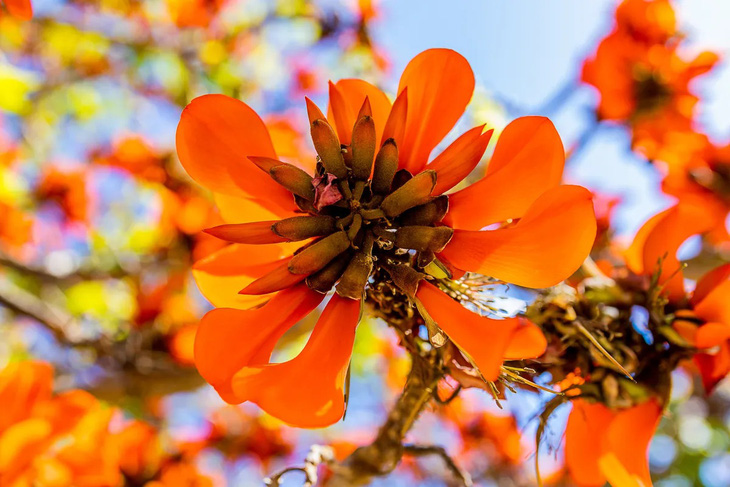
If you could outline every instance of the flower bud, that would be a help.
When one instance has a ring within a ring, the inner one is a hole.
[[[339,231],[317,241],[294,256],[289,263],[289,270],[294,274],[311,274],[321,269],[337,256],[346,250],[350,247],[350,241],[345,231]]]
[[[272,225],[271,228],[275,234],[285,238],[290,241],[297,241],[319,236],[328,235],[336,230],[334,218],[329,216],[303,216],[284,219]]]
[[[394,217],[413,207],[429,202],[431,193],[436,183],[436,173],[431,170],[427,170],[418,174],[404,184],[392,193],[385,197],[381,204],[381,208],[387,216]]]

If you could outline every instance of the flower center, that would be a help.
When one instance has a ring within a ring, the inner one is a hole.
[[[350,144],[341,144],[334,130],[325,119],[319,118],[312,121],[312,138],[318,154],[315,178],[311,178],[312,191],[294,192],[299,210],[327,222],[327,230],[317,233],[320,238],[300,248],[290,262],[289,271],[295,274],[307,274],[306,283],[312,289],[325,293],[335,287],[339,295],[360,300],[375,275],[379,280],[386,279],[407,296],[412,296],[430,264],[440,269],[447,276],[449,271],[435,258],[453,236],[453,229],[440,224],[448,208],[448,196],[431,196],[436,182],[436,172],[427,170],[415,175],[403,169],[398,170],[398,150],[394,139],[387,139],[376,152],[375,127],[366,105],[354,125]]]

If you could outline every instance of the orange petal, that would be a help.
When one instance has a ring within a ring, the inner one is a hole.
[[[406,87],[398,96],[395,101],[386,122],[381,140],[381,145],[387,140],[391,138],[396,142],[396,147],[402,144],[404,139],[407,118],[408,102],[408,91]]]
[[[249,198],[218,193],[213,193],[214,200],[220,211],[222,219],[229,223],[246,223],[258,221],[273,220],[295,215],[295,213],[286,214],[282,212],[269,210],[266,206],[262,206],[261,201],[254,200]]]
[[[191,177],[207,188],[222,193],[255,199],[263,206],[277,212],[294,209],[293,196],[248,160],[247,156],[261,156],[277,158],[267,128],[260,117],[244,102],[222,95],[205,95],[195,99],[184,109],[177,129],[176,142],[178,154],[182,165]]]
[[[338,136],[342,144],[350,144],[353,127],[360,109],[367,97],[370,103],[376,131],[376,140],[380,140],[391,109],[391,103],[387,96],[377,87],[363,80],[357,79],[344,79],[334,83],[330,83],[330,102],[328,108],[328,120],[334,120]]]
[[[3,412],[0,416],[0,437],[4,430],[12,424],[28,417],[33,406],[38,403],[45,401],[51,397],[53,386],[53,369],[48,363],[37,361],[23,361],[21,362],[12,362],[0,372],[0,404],[3,404]]]
[[[725,264],[714,269],[706,273],[698,280],[691,299],[691,304],[694,306],[703,300],[719,285],[724,281],[730,278],[730,264]]]
[[[707,321],[714,321],[719,322],[730,328],[730,280],[725,280],[719,284],[710,292],[705,297],[705,298],[694,306],[695,313],[701,318]]]
[[[545,192],[558,186],[561,180],[565,159],[565,153],[560,137],[551,121],[544,117],[522,117],[511,122],[504,130],[500,136],[484,177],[470,186],[451,195],[449,199],[450,206],[447,220],[455,228],[478,230],[490,224],[512,219],[521,218],[536,199]]]
[[[468,62],[463,56],[449,49],[429,49],[419,54],[411,60],[405,69],[400,80],[398,93],[408,87],[408,114],[403,144],[399,145],[400,166],[416,174],[426,165],[430,153],[454,126],[462,115],[472,96],[475,84],[474,75]]]
[[[280,236],[273,232],[272,227],[279,220],[270,221],[233,224],[227,224],[205,229],[205,232],[217,238],[231,242],[246,244],[267,244],[285,242],[289,239]]]
[[[496,380],[499,375],[504,356],[514,332],[520,325],[520,320],[516,318],[497,320],[481,316],[469,310],[428,282],[422,281],[419,286],[416,296],[423,304],[427,311],[438,325],[459,348],[468,355],[486,380]]]
[[[641,404],[619,412],[615,416],[608,429],[603,443],[602,454],[614,454],[621,464],[630,475],[641,480],[644,486],[652,486],[648,462],[648,452],[649,444],[658,426],[661,416],[661,408],[656,400],[652,399]],[[593,448],[595,449],[595,439]]]
[[[694,341],[694,345],[698,348],[706,349],[720,345],[730,339],[730,323],[708,322],[698,328],[695,335]],[[727,306],[728,301],[725,301],[725,305]]]
[[[514,227],[489,231],[455,230],[452,239],[442,253],[451,264],[458,268],[494,277],[521,286],[537,288],[552,286],[568,277],[579,268],[591,249],[596,233],[596,224],[591,193],[583,187],[566,185],[549,190],[536,200],[523,217]]]
[[[605,477],[601,472],[598,464],[601,453],[599,445],[613,417],[612,413],[605,405],[598,403],[591,404],[581,399],[572,401],[573,407],[567,422],[565,434],[565,459],[566,467],[577,484],[583,487],[593,486],[598,487],[603,486],[605,482]]]
[[[241,289],[272,270],[281,265],[283,259],[294,252],[297,244],[275,244],[262,246],[239,244],[232,244],[201,260],[194,264],[192,273],[201,292],[214,306],[246,309],[266,301],[268,296],[248,296],[238,294]]]
[[[730,371],[730,344],[724,342],[716,353],[710,354],[699,353],[694,355],[694,360],[699,369],[703,384],[706,393],[710,394],[718,383],[727,376]]]
[[[194,352],[196,365],[200,373],[219,393],[228,402],[235,403],[240,402],[232,394],[230,382],[235,373],[243,367],[267,363],[276,344],[283,334],[295,324],[319,305],[325,296],[311,290],[302,284],[280,292],[260,308],[245,310],[222,308],[212,310],[201,319],[195,339]]]
[[[271,415],[293,426],[305,428],[316,428],[328,426],[338,421],[344,413],[344,383],[351,356],[360,310],[360,302],[334,295],[324,310],[302,352],[293,359],[283,363],[242,368],[233,378],[233,391],[239,400],[254,402]]]
[[[32,4],[30,0],[3,0],[10,14],[15,17],[22,20],[31,20],[33,16]]]
[[[434,195],[439,195],[454,187],[471,173],[478,164],[486,149],[493,133],[492,129],[482,135],[483,125],[466,132],[457,139],[429,164],[426,168],[437,172],[437,183],[432,193]]]
[[[16,484],[13,478],[29,468],[35,457],[39,456],[47,446],[51,438],[52,430],[51,426],[47,421],[36,418],[31,418],[12,425],[0,437],[0,473],[2,471],[3,485],[30,485],[24,483]]]
[[[676,256],[677,251],[683,242],[692,236],[712,229],[715,220],[701,207],[687,202],[683,202],[656,215],[646,222],[638,232],[625,255],[627,264],[633,272],[643,275],[651,275],[657,271],[661,261],[661,268],[659,282],[663,284],[668,295],[671,299],[681,299],[684,295],[684,283],[679,261]]]
[[[544,334],[538,326],[525,318],[518,318],[520,326],[516,329],[509,342],[504,355],[504,359],[513,360],[535,358],[540,357],[545,351],[547,347],[547,341]]]

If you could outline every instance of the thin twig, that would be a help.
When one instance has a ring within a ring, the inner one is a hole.
[[[279,487],[283,476],[288,473],[298,471],[304,473],[305,476],[304,487],[310,487],[316,485],[318,479],[317,470],[319,465],[334,462],[334,452],[331,447],[319,445],[312,445],[306,458],[304,466],[300,467],[289,467],[271,476],[264,479],[264,485],[271,487]]]
[[[473,484],[470,474],[460,468],[452,458],[451,458],[443,447],[434,445],[404,445],[404,453],[413,456],[420,456],[437,455],[443,460],[448,469],[457,480],[459,480],[464,487],[471,487]]]

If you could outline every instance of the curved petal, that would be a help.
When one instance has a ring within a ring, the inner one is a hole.
[[[581,399],[572,401],[573,408],[568,419],[565,432],[565,461],[566,467],[577,484],[584,487],[599,487],[604,485],[605,477],[598,466],[601,453],[600,443],[606,432],[613,417],[612,413],[605,405],[598,403],[589,403]]]
[[[48,447],[52,437],[52,428],[48,421],[37,418],[31,418],[11,425],[0,437],[0,473],[2,473],[3,485],[24,485],[14,483],[14,478],[28,468],[36,457],[40,456],[43,451]]]
[[[254,200],[246,197],[236,196],[219,193],[213,193],[214,200],[224,221],[231,223],[248,223],[258,221],[277,220],[283,217],[294,216],[294,212],[287,214],[280,211],[275,212],[262,205],[260,200]]]
[[[15,17],[22,20],[31,20],[33,16],[32,4],[30,0],[3,0],[10,14]]]
[[[730,279],[730,264],[724,264],[706,273],[698,280],[692,295],[690,303],[694,306],[703,300],[721,283],[726,280]]]
[[[238,400],[254,402],[266,412],[290,425],[305,428],[315,428],[328,426],[338,421],[344,413],[344,383],[352,352],[360,310],[360,302],[334,295],[324,310],[302,352],[293,359],[283,363],[243,368],[233,377],[233,391]]]
[[[263,206],[276,212],[295,208],[291,194],[275,182],[254,164],[248,160],[248,156],[261,156],[277,158],[266,126],[254,110],[241,101],[222,95],[204,95],[193,100],[182,112],[176,135],[177,152],[181,163],[191,177],[210,190],[236,196],[246,196],[257,200]]]
[[[694,338],[694,346],[703,349],[715,347],[725,343],[730,337],[730,323],[709,322],[702,325],[697,329]],[[727,306],[728,301],[725,301],[725,305]]]
[[[509,343],[516,329],[520,326],[519,318],[512,318],[497,320],[479,315],[469,310],[428,282],[422,281],[416,295],[436,323],[459,348],[468,355],[486,380],[496,380],[499,375],[501,366]]]
[[[484,177],[468,187],[450,195],[450,206],[447,220],[455,228],[478,230],[490,224],[512,219],[521,218],[536,199],[547,191],[560,185],[565,161],[565,151],[560,137],[551,121],[544,117],[531,116],[516,119],[507,126],[500,136]]]
[[[723,324],[730,328],[730,278],[718,284],[712,291],[711,291],[698,303],[694,307],[694,311],[698,316],[706,321],[715,321]]]
[[[192,270],[193,275],[201,292],[214,306],[244,309],[260,304],[268,300],[270,296],[251,296],[238,294],[241,289],[260,277],[278,267],[286,256],[291,255],[296,248],[296,244],[273,244],[264,246],[240,244],[232,244],[195,263]]]
[[[285,332],[319,305],[325,296],[311,290],[302,284],[277,293],[273,298],[260,308],[245,310],[222,308],[215,309],[209,312],[201,319],[195,338],[194,352],[196,365],[201,376],[216,389],[224,400],[233,403],[239,402],[232,393],[230,382],[235,373],[243,367],[267,363],[276,344]]]
[[[703,384],[706,393],[710,394],[718,383],[727,376],[730,371],[730,345],[726,342],[721,344],[719,350],[713,354],[709,354],[699,353],[694,356],[694,360],[699,369]]]
[[[330,84],[330,99],[327,116],[336,128],[341,144],[350,144],[353,127],[360,109],[367,97],[370,103],[376,131],[376,140],[380,140],[391,109],[391,103],[387,96],[377,87],[363,80],[357,79],[343,79]],[[336,94],[333,101],[333,87]],[[336,103],[338,97],[340,102]]]
[[[437,182],[432,194],[439,195],[444,193],[458,184],[471,173],[478,164],[486,150],[493,133],[493,129],[482,134],[484,124],[468,131],[458,138],[431,162],[425,167],[437,173]]]
[[[399,147],[400,167],[407,169],[415,174],[425,166],[432,151],[454,126],[462,115],[472,96],[475,84],[474,74],[467,60],[455,51],[447,49],[429,49],[415,56],[406,67],[400,79],[398,94],[407,88],[407,97],[408,113],[403,143]]]
[[[636,486],[642,485],[647,486],[652,485],[648,461],[648,452],[649,444],[655,432],[661,417],[661,408],[655,398],[643,403],[619,412],[615,416],[608,429],[602,447],[602,457],[614,455],[631,477],[640,479],[641,483],[636,482]],[[610,479],[610,472],[604,472],[608,476]]]
[[[596,235],[596,223],[592,201],[592,194],[584,188],[577,186],[559,186],[543,194],[528,210],[523,218],[513,227],[490,231],[455,230],[452,239],[442,253],[451,264],[458,268],[494,277],[521,286],[537,288],[552,286],[569,276],[578,269],[590,251]]]
[[[676,255],[677,251],[683,242],[692,236],[712,229],[715,220],[702,207],[686,202],[681,202],[675,206],[656,215],[646,222],[638,232],[626,253],[627,264],[633,272],[643,275],[651,275],[659,270],[659,266],[661,261],[661,269],[658,283],[664,284],[666,291],[671,299],[681,299],[684,295],[684,283],[680,265]]]
[[[525,318],[518,318],[520,326],[516,328],[514,333],[511,338],[505,351],[504,358],[510,360],[534,358],[540,357],[545,351],[547,347],[547,340],[541,329],[536,325]]]
[[[34,404],[45,401],[51,397],[53,386],[53,369],[48,363],[37,361],[24,361],[20,362],[12,362],[0,372],[0,404],[3,404],[3,413],[0,417],[0,437],[4,430],[12,424],[28,416]]]

